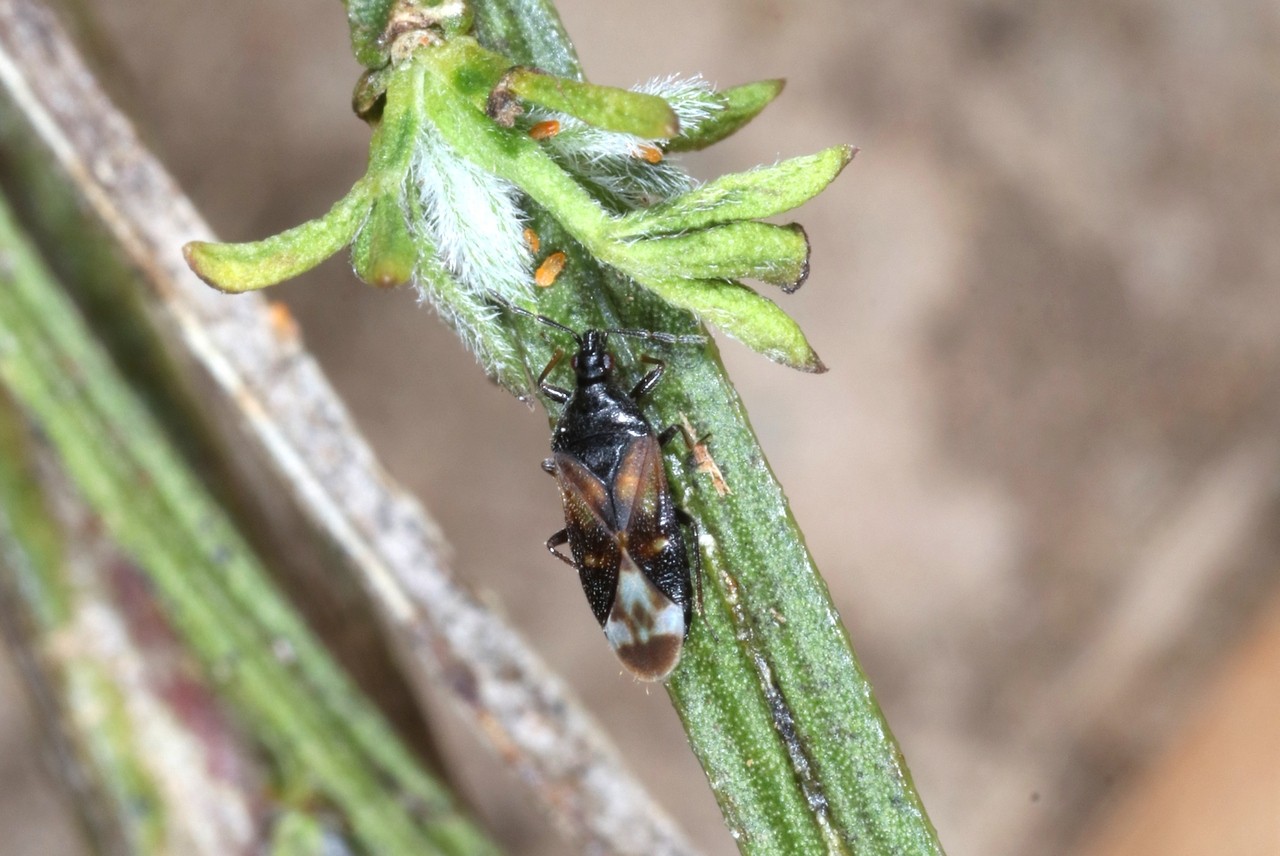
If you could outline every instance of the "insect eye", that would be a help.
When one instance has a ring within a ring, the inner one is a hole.
[[[614,363],[612,355],[607,352],[604,357],[604,368],[606,372],[612,371],[613,369]]]
[[[578,358],[576,355],[571,358],[570,364],[572,369],[577,370],[579,363]]]

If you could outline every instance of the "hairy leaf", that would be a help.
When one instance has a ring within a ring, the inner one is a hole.
[[[715,97],[723,107],[693,129],[683,130],[681,134],[669,140],[664,146],[667,151],[676,152],[701,150],[732,135],[753,119],[783,91],[785,80],[775,79],[745,84],[717,92]]]
[[[807,372],[817,373],[826,372],[826,367],[809,344],[798,324],[770,300],[739,283],[708,280],[671,279],[646,281],[646,285],[667,302],[692,311],[748,347],[779,363]]]
[[[727,175],[660,205],[628,215],[621,220],[616,234],[623,236],[640,236],[682,231],[740,220],[752,220],[772,216],[799,206],[821,192],[843,169],[857,151],[853,146],[836,146],[815,154],[793,158],[774,165]]]
[[[727,279],[750,278],[781,286],[788,293],[798,288],[808,274],[809,260],[809,244],[804,230],[797,225],[781,226],[752,221],[733,223],[684,234],[651,238],[629,245],[628,252],[637,265],[635,275],[647,282],[648,278]]]
[[[351,255],[353,268],[362,281],[373,286],[387,288],[406,284],[412,277],[416,266],[417,250],[409,233],[401,200],[388,194],[376,200],[365,223],[354,240]]]
[[[525,100],[551,110],[571,115],[591,125],[607,130],[647,139],[667,139],[679,134],[679,122],[670,105],[660,97],[628,90],[553,77],[532,69],[520,68],[512,71],[505,82],[511,92]]]
[[[241,243],[190,242],[183,247],[184,256],[192,270],[208,284],[222,291],[236,293],[255,290],[276,284],[310,270],[349,244],[368,213],[370,205],[362,185],[358,185],[325,215],[261,241]]]

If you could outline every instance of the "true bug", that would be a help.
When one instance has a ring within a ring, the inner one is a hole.
[[[539,389],[550,399],[564,406],[552,436],[552,456],[543,462],[543,469],[556,478],[563,502],[565,526],[545,541],[550,553],[576,569],[592,611],[622,664],[638,679],[661,682],[675,669],[691,624],[695,580],[701,595],[701,566],[697,522],[674,503],[663,468],[661,446],[678,434],[679,425],[657,433],[638,405],[639,400],[655,388],[665,370],[662,362],[647,356],[640,359],[654,366],[628,393],[613,380],[614,360],[606,345],[610,334],[670,343],[702,343],[704,338],[640,330],[586,330],[582,334],[545,316],[535,314],[495,297],[505,307],[570,335],[578,346],[571,362],[577,382],[571,391],[546,382],[564,354],[558,350],[537,379]],[[682,526],[694,533],[688,549]],[[571,556],[557,549],[568,543]]]

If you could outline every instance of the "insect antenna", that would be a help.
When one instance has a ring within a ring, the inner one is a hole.
[[[527,317],[565,332],[572,336],[576,343],[581,347],[582,341],[580,334],[569,327],[543,315],[532,312],[509,301],[495,292],[491,291],[487,294],[491,301],[503,307],[513,313]]]
[[[619,335],[643,340],[656,341],[668,344],[705,344],[706,336],[699,334],[673,334],[668,332],[639,329],[609,329],[600,331],[612,335]],[[583,341],[580,334],[569,327],[544,315],[538,314],[517,305],[493,291],[488,291],[489,300],[513,313],[527,317],[567,333],[581,346]]]
[[[683,335],[664,332],[639,329],[610,329],[603,332],[613,335],[620,335],[644,340],[657,341],[668,344],[706,344],[706,337],[699,334],[691,334]]]

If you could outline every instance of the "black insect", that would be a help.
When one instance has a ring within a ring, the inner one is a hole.
[[[662,681],[675,669],[691,624],[694,579],[700,587],[701,568],[697,522],[674,503],[663,468],[661,446],[680,433],[677,425],[657,434],[637,403],[657,386],[665,364],[648,356],[640,358],[654,366],[628,393],[613,380],[614,360],[606,345],[610,333],[669,343],[702,343],[703,338],[639,330],[587,330],[581,334],[553,320],[501,301],[507,308],[569,334],[578,346],[571,362],[577,380],[572,391],[551,385],[546,379],[564,354],[558,351],[538,377],[538,386],[549,399],[565,405],[552,437],[552,457],[543,462],[543,469],[556,477],[563,503],[566,525],[545,542],[550,553],[578,570],[580,581],[595,616],[623,665],[640,680]],[[687,545],[682,526],[693,532],[692,545]],[[568,543],[571,557],[556,549]],[[695,567],[691,577],[689,554]]]

